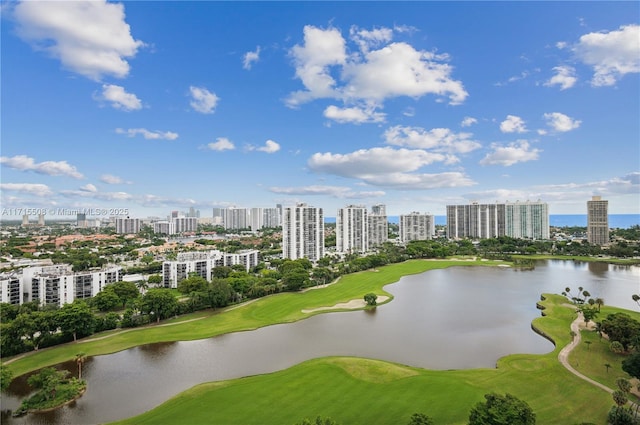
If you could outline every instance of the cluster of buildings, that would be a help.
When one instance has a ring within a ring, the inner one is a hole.
[[[74,300],[91,298],[101,291],[105,286],[125,279],[121,266],[109,265],[103,268],[84,271],[74,272],[70,264],[57,264],[55,265],[31,266],[6,273],[0,273],[0,302],[12,304],[21,304],[25,302],[37,302],[42,305],[54,305],[61,306]],[[210,281],[214,267],[240,265],[247,271],[259,265],[259,250],[244,250],[233,253],[227,253],[216,250],[205,251],[185,252],[177,254],[176,260],[164,261],[162,267],[162,286],[175,289],[181,280],[195,274]]]
[[[229,229],[246,229],[257,230],[267,227],[282,227],[282,242],[283,258],[292,259],[306,258],[315,263],[325,256],[325,220],[323,209],[302,203],[288,207],[278,205],[274,208],[213,208],[213,223]],[[94,296],[109,284],[122,280],[122,267],[108,266],[99,270],[73,272],[70,265],[45,265],[25,268],[0,275],[0,301],[15,304],[31,301],[59,305]],[[549,212],[547,203],[526,201],[485,204],[475,203],[446,206],[446,234],[449,239],[484,239],[504,236],[538,240],[549,239]],[[337,210],[335,232],[337,254],[364,254],[389,241],[389,222],[385,205],[379,204],[368,209],[362,205],[349,205]],[[176,259],[163,262],[162,273],[163,287],[176,288],[179,282],[193,273],[209,280],[215,267],[241,265],[248,271],[259,264],[259,250],[247,250],[231,253],[213,250],[179,253]],[[399,231],[398,242],[402,244],[415,240],[429,240],[435,237],[435,216],[427,213],[412,212],[398,216]],[[595,195],[587,204],[587,239],[590,244],[605,245],[609,242],[608,202]],[[173,211],[168,219],[153,222],[154,232],[168,235],[197,231],[199,212],[192,209],[186,214]],[[114,223],[118,234],[138,233],[143,223],[141,219],[116,217]],[[39,221],[45,219],[41,214]],[[77,220],[86,220],[85,216]]]
[[[242,265],[247,272],[259,264],[259,250],[244,250],[233,253],[225,253],[218,250],[210,250],[208,251],[201,251],[178,253],[176,260],[168,261],[163,261],[162,272],[163,286],[167,288],[177,288],[178,283],[182,280],[192,275],[196,275],[208,280],[210,280],[212,275],[212,270],[216,267],[227,266]]]
[[[61,306],[67,303],[71,303],[77,299],[84,299],[93,297],[107,285],[123,280],[122,266],[109,266],[96,270],[90,270],[78,272],[74,272],[69,264],[52,265],[29,267],[7,273],[0,274],[0,302],[15,304],[34,301],[43,304],[51,304]]]

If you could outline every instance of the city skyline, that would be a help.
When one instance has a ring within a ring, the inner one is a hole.
[[[597,195],[608,201],[610,214],[640,213],[640,28],[638,2],[553,3],[519,2],[344,2],[84,2],[72,2],[14,2],[2,4],[2,111],[1,200],[3,211],[77,209],[126,210],[131,217],[164,216],[171,210],[199,209],[206,218],[214,207],[269,207],[305,203],[322,209],[328,217],[344,206],[385,204],[390,217],[417,211],[443,216],[447,205],[540,201],[549,204],[549,214],[587,214],[586,201]],[[22,214],[6,215],[2,219],[20,219]]]

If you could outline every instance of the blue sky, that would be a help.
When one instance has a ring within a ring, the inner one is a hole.
[[[210,216],[212,206],[264,207],[301,202],[324,208],[327,217],[348,204],[386,204],[390,216],[415,211],[444,215],[446,205],[472,202],[547,201],[551,214],[586,214],[586,203],[595,194],[609,201],[609,213],[640,213],[640,2],[131,2],[77,1],[73,2],[5,2],[2,6],[2,95],[1,196],[4,218],[22,208],[127,208],[132,217],[165,216],[172,210],[200,209],[202,216]]]

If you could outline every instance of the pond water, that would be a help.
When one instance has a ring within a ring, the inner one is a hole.
[[[75,402],[56,411],[19,418],[2,417],[2,424],[86,424],[103,423],[133,416],[153,408],[169,398],[199,383],[278,371],[312,358],[334,355],[353,356],[381,359],[429,369],[451,369],[493,367],[501,356],[514,353],[546,353],[554,349],[552,344],[531,330],[531,321],[541,315],[535,304],[543,292],[560,293],[568,286],[574,291],[581,285],[595,297],[604,298],[606,304],[632,309],[638,309],[630,294],[640,293],[640,267],[560,261],[539,261],[534,270],[524,271],[498,267],[456,267],[408,276],[384,288],[396,297],[393,301],[374,310],[321,314],[299,322],[271,326],[252,331],[229,334],[203,340],[145,345],[113,354],[89,358],[83,368],[83,377],[89,385],[86,393]],[[20,399],[29,393],[24,378],[16,379],[2,399],[2,411],[18,408]],[[75,362],[59,365],[77,373]]]

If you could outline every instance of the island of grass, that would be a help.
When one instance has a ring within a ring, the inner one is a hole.
[[[38,391],[23,401],[20,407],[14,414],[14,416],[20,416],[30,413],[49,411],[56,409],[72,402],[81,396],[86,389],[86,382],[73,377],[69,377],[69,372],[65,370],[57,370],[52,367],[42,369],[39,373],[30,376],[27,383]]]

